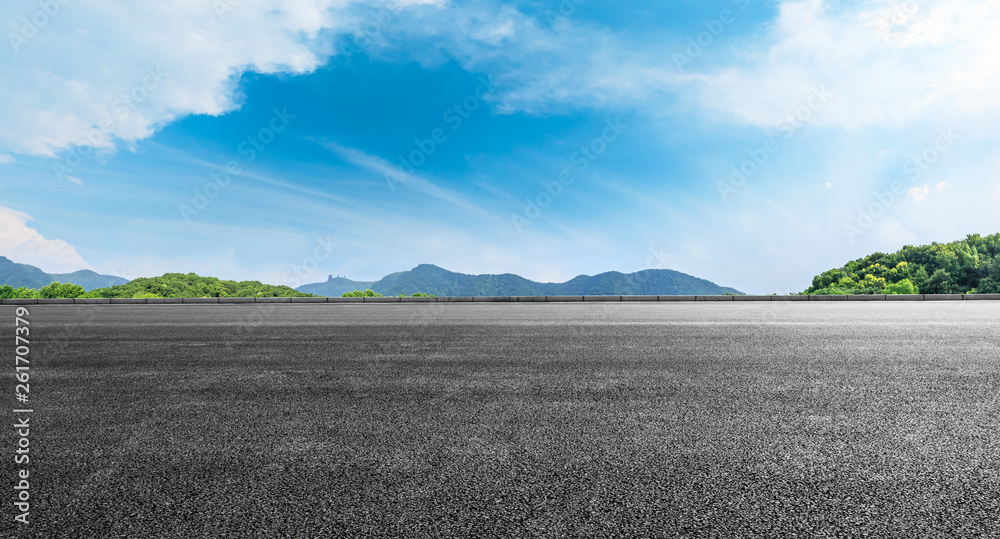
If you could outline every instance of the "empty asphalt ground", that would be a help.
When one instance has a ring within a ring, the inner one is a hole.
[[[31,340],[30,525],[13,524],[15,430],[3,428],[4,517],[0,537],[576,537],[1000,537],[1000,302],[851,303],[375,304],[299,305],[30,306]],[[0,307],[6,360],[0,404],[14,417],[14,307]]]

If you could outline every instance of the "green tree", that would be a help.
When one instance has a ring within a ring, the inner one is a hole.
[[[9,299],[14,297],[14,293],[15,291],[13,287],[9,285],[0,286],[0,299]]]
[[[987,265],[987,270],[984,276],[975,289],[975,293],[986,293],[993,294],[1000,293],[1000,256],[995,256]]]
[[[920,293],[966,293],[974,290],[978,292],[992,290],[1000,280],[1000,275],[992,275],[994,261],[1000,253],[1000,233],[985,237],[973,234],[962,240],[949,243],[933,243],[923,246],[905,246],[894,254],[876,253],[848,262],[841,268],[826,271],[814,278],[811,287],[804,292],[808,294],[835,293],[850,287],[849,281],[844,281],[841,275],[845,274],[858,284],[852,288],[854,293],[869,291],[875,283],[867,280],[868,276],[885,279],[887,285],[908,279]]]
[[[890,269],[880,263],[876,263],[862,270],[863,275],[871,275],[876,278],[882,279],[886,279],[890,273]]]
[[[993,279],[992,277],[987,277],[980,281],[980,285],[975,289],[974,293],[981,294],[1000,294],[1000,280]]]
[[[871,294],[878,293],[886,287],[886,282],[885,278],[875,276],[867,273],[864,278],[858,283],[858,289],[853,293],[866,294]]]
[[[953,281],[950,274],[946,271],[938,268],[930,278],[926,286],[922,291],[927,294],[946,294],[955,293],[957,287]]]
[[[918,291],[918,293],[922,293],[925,289],[930,279],[930,277],[925,268],[921,266],[914,272],[912,274],[911,280]]]
[[[807,293],[814,293],[819,290],[828,288],[833,284],[845,278],[849,278],[849,273],[841,269],[833,269],[822,273],[814,278],[811,286]]]
[[[917,289],[909,279],[903,279],[901,281],[887,285],[885,289],[880,293],[885,294],[891,294],[895,295],[900,294],[916,294],[918,293]]]
[[[909,264],[905,261],[901,262],[895,267],[890,270],[887,277],[889,281],[894,283],[905,279],[909,279],[910,275],[910,269]]]
[[[70,283],[66,283],[62,284],[58,282],[53,282],[38,290],[38,297],[45,299],[54,299],[58,298],[69,299],[76,298],[82,296],[85,292],[82,286]]]
[[[185,274],[169,273],[159,277],[135,279],[126,284],[95,290],[87,293],[87,297],[117,298],[132,298],[139,294],[148,295],[144,297],[187,298],[214,297],[308,297],[312,294],[301,293],[287,286],[266,285],[256,281],[235,282],[222,280],[212,277],[203,277],[193,273]]]
[[[57,294],[60,283],[58,282],[53,282],[38,290],[38,298],[51,299],[59,297]]]
[[[57,298],[66,298],[70,299],[77,298],[85,294],[85,289],[79,285],[71,283],[64,283],[59,286],[56,291]]]
[[[14,291],[13,298],[16,299],[35,299],[39,297],[37,290],[24,287],[19,287]]]
[[[357,291],[347,292],[341,295],[343,297],[384,297],[380,294],[376,293],[370,289],[367,289],[363,291]]]

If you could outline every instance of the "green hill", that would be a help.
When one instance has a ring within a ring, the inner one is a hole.
[[[579,276],[565,283],[552,285],[553,295],[716,295],[731,294],[742,295],[743,293],[735,289],[718,285],[710,281],[672,270],[660,269],[651,269],[633,273],[608,272],[593,276]]]
[[[102,275],[90,270],[80,270],[72,273],[60,274],[54,273],[50,274],[53,280],[62,283],[71,283],[79,285],[88,291],[99,288],[109,287],[128,283],[129,280],[121,277],[108,275]]]
[[[357,285],[353,290],[370,289],[386,296],[394,296],[402,294],[424,293],[440,296],[524,296],[569,295],[703,295],[742,294],[738,290],[719,286],[709,281],[671,270],[657,269],[625,274],[618,272],[609,272],[593,276],[582,275],[564,283],[538,283],[513,274],[496,274],[474,275],[452,272],[430,264],[422,264],[409,271],[392,273],[373,283],[364,283],[346,280]],[[334,296],[350,290],[341,291],[333,286],[323,288],[324,282],[297,287],[301,291]],[[327,294],[324,290],[336,292]]]
[[[86,290],[123,284],[129,280],[119,277],[99,274],[90,270],[82,270],[65,274],[50,274],[32,265],[16,263],[0,255],[0,285],[8,285],[14,288],[22,287],[34,289],[40,289],[54,282],[78,284]]]
[[[239,282],[222,280],[212,277],[204,277],[193,274],[168,273],[159,277],[135,279],[125,284],[90,291],[83,297],[98,298],[132,298],[139,297],[190,298],[213,297],[307,297],[313,295],[297,291],[287,286],[266,285],[256,281],[245,281]]]
[[[52,276],[40,269],[32,265],[16,263],[4,257],[0,256],[0,285],[8,285],[16,288],[21,287],[37,289],[49,284],[55,280]]]
[[[345,293],[360,290],[370,289],[374,283],[370,281],[355,281],[342,277],[334,277],[330,275],[327,281],[320,283],[316,283],[304,285],[297,288],[298,291],[319,296],[338,297]]]
[[[969,235],[966,239],[945,244],[935,243],[924,246],[906,246],[893,254],[877,253],[849,262],[843,267],[829,270],[814,277],[812,285],[803,293],[810,294],[954,293],[1000,293],[1000,233],[989,236]]]

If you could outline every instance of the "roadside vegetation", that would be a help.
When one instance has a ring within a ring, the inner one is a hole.
[[[266,285],[256,281],[245,281],[239,282],[222,280],[212,277],[204,277],[191,273],[187,274],[169,273],[159,277],[136,279],[125,284],[85,292],[82,286],[69,283],[62,284],[55,282],[37,290],[23,287],[0,286],[0,298],[35,299],[62,298],[191,298],[214,297],[309,297],[313,295],[299,292],[287,286]]]
[[[244,297],[316,297],[315,295],[297,291],[287,286],[266,285],[256,281],[244,281],[240,282],[220,280],[213,277],[202,277],[192,273],[187,274],[166,274],[160,277],[135,279],[126,284],[97,289],[86,292],[83,287],[75,284],[54,282],[39,289],[20,287],[15,288],[8,285],[0,286],[0,299],[62,299],[85,298],[179,298]],[[370,289],[362,291],[354,291],[342,294],[342,297],[384,297]],[[431,294],[415,293],[408,296],[403,294],[396,297],[437,297]]]
[[[262,284],[258,281],[232,281],[222,280],[212,277],[203,277],[193,273],[184,274],[176,273],[169,273],[159,277],[135,279],[126,284],[91,291],[81,297],[108,298],[176,298],[227,297],[309,297],[313,295],[296,291],[292,287]]]
[[[962,240],[945,244],[935,243],[924,246],[906,246],[892,254],[877,252],[815,276],[810,287],[802,293],[807,295],[852,294],[955,294],[1000,293],[1000,233],[988,236],[970,235]],[[54,282],[38,289],[0,285],[0,299],[111,298],[292,297],[316,297],[287,286],[262,284],[258,281],[230,281],[193,274],[168,273],[159,277],[139,278],[124,284],[88,291],[78,284]],[[341,297],[384,297],[370,288],[343,293]],[[410,295],[400,294],[396,297],[437,297],[433,294],[415,293]]]
[[[970,235],[963,240],[945,244],[935,243],[925,246],[906,246],[893,254],[877,253],[849,262],[843,267],[829,270],[815,277],[804,294],[956,294],[1000,293],[1000,233],[988,236]]]
[[[366,289],[363,291],[357,290],[344,293],[340,297],[383,297],[383,294],[377,293],[370,289]],[[432,294],[426,294],[417,292],[408,296],[405,294],[400,294],[395,297],[437,297]]]
[[[21,287],[15,288],[9,285],[0,286],[0,299],[43,299],[72,298],[83,297],[85,293],[83,287],[78,285],[69,283],[61,284],[58,282],[54,282],[40,289]]]

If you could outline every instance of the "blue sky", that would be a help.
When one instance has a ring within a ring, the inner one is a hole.
[[[517,273],[536,280],[561,282],[580,274],[668,267],[749,292],[781,293],[805,289],[815,274],[871,252],[1000,231],[1000,156],[995,145],[1000,77],[1000,40],[991,29],[1000,23],[1000,8],[984,0],[611,2],[583,0],[509,2],[424,0],[332,1],[221,0],[196,4],[169,0],[148,8],[107,0],[93,3],[25,4],[0,8],[6,36],[0,58],[0,254],[54,272],[87,268],[133,278],[175,271],[297,285],[324,280],[329,273],[367,281],[426,262],[466,273]]]

